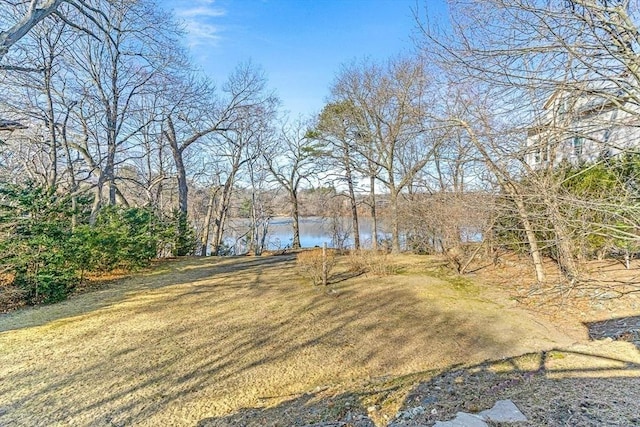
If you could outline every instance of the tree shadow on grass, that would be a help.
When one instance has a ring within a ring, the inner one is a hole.
[[[0,332],[43,325],[58,320],[78,316],[115,305],[140,292],[156,289],[168,286],[177,286],[205,279],[218,278],[243,272],[269,268],[278,268],[284,263],[291,263],[295,258],[295,254],[275,257],[209,257],[167,261],[157,266],[152,271],[134,275],[131,277],[115,281],[103,288],[72,296],[66,300],[55,304],[39,306],[27,307],[8,313],[0,314]]]
[[[367,427],[377,425],[415,427],[431,425],[438,421],[454,419],[458,412],[476,413],[490,408],[499,400],[512,399],[529,421],[509,424],[519,426],[633,426],[640,425],[640,361],[602,355],[589,351],[558,349],[528,354],[492,362],[488,361],[463,368],[451,368],[441,372],[423,372],[396,378],[388,378],[376,385],[363,386],[348,392],[333,394],[314,393],[306,394],[274,406],[262,408],[245,408],[227,416],[206,418],[198,422],[198,427],[249,426],[268,426]],[[398,413],[384,413],[384,409],[398,395],[406,396]],[[585,363],[584,367],[564,366],[557,360],[578,359]]]
[[[367,415],[366,409],[359,403],[363,398],[362,394],[348,392],[334,395],[328,395],[322,392],[306,393],[293,399],[288,400],[274,407],[260,408],[251,408],[243,409],[231,415],[223,417],[213,417],[202,419],[197,423],[197,427],[257,426],[272,427],[297,426],[314,426],[321,425],[325,427],[343,427],[347,425],[355,427],[375,427],[375,425]]]
[[[450,370],[418,384],[408,395],[402,406],[404,410],[421,407],[425,410],[410,420],[396,420],[395,426],[431,425],[436,422],[455,418],[457,412],[474,413],[491,408],[498,400],[512,400],[529,421],[514,424],[520,427],[529,426],[629,426],[640,425],[640,359],[626,348],[623,355],[609,355],[599,345],[591,348],[584,346],[577,350],[561,349],[526,354],[517,357],[474,365],[461,369]]]
[[[497,306],[474,299],[466,305],[455,298],[432,300],[419,291],[427,286],[450,286],[422,279],[420,285],[403,285],[402,278],[359,278],[341,283],[336,295],[328,295],[319,289],[299,284],[291,258],[239,258],[231,264],[204,261],[176,265],[174,272],[149,283],[144,276],[122,286],[109,303],[88,304],[81,313],[95,313],[86,319],[70,319],[71,327],[37,330],[33,337],[17,331],[14,338],[20,347],[0,355],[0,363],[10,366],[0,378],[0,425],[131,425],[143,423],[219,426],[307,425],[323,421],[368,426],[366,416],[376,419],[379,425],[403,403],[408,407],[422,405],[444,417],[458,410],[487,409],[501,396],[545,395],[545,405],[554,400],[543,393],[557,384],[599,389],[586,378],[556,380],[555,374],[610,374],[597,363],[612,363],[623,377],[629,370],[640,369],[634,359],[596,356],[578,351],[530,353],[515,359],[510,355],[523,353],[520,338],[532,330],[525,323],[511,329],[492,329],[494,324],[511,320],[502,316]],[[562,368],[563,359],[582,357],[599,361],[592,367]],[[461,371],[451,367],[457,363],[473,363],[507,357],[493,364],[478,364]],[[632,390],[629,378],[610,378],[610,386]],[[538,379],[548,382],[538,389],[524,387]],[[582,400],[591,412],[598,400]],[[556,414],[565,403],[556,399]],[[628,425],[633,419],[621,411]],[[15,335],[6,334],[10,346]],[[398,372],[417,372],[398,377]],[[235,399],[224,400],[228,393]]]
[[[70,328],[37,331],[37,340],[22,344],[30,363],[18,363],[5,373],[0,384],[0,424],[54,424],[131,425],[154,419],[193,419],[193,424],[206,417],[208,400],[219,399],[221,405],[234,405],[238,402],[253,402],[280,393],[298,395],[321,384],[345,383],[366,374],[381,375],[404,370],[416,361],[416,354],[422,354],[436,366],[450,366],[442,357],[464,360],[482,360],[490,355],[513,354],[518,334],[506,336],[477,326],[499,322],[499,314],[491,311],[471,316],[466,310],[447,311],[417,297],[413,288],[397,285],[381,287],[385,281],[347,283],[344,290],[335,298],[287,277],[296,274],[285,269],[271,272],[270,268],[283,266],[267,259],[242,261],[240,265],[224,269],[208,268],[195,269],[202,282],[193,284],[193,275],[173,276],[171,284],[190,283],[177,289],[166,289],[158,284],[153,292],[140,293],[133,299],[122,293],[109,307],[90,319],[80,319]],[[203,405],[202,415],[179,412],[192,405]],[[314,408],[328,407],[330,398],[319,394],[311,397],[322,402]],[[290,413],[307,401],[294,399],[290,406],[281,408]],[[373,394],[395,393],[395,386],[385,384]],[[362,415],[364,405],[358,401],[353,404],[352,416]],[[218,282],[203,280],[215,273],[229,278]],[[226,393],[237,393],[238,397],[230,403],[223,400]],[[320,413],[299,422],[309,423],[325,416]],[[17,361],[6,355],[0,355],[0,361],[10,364]],[[246,425],[231,418],[226,425]],[[343,400],[352,397],[355,392],[345,392]],[[273,274],[268,281],[260,279],[266,273]],[[362,395],[374,392],[355,390]],[[253,416],[263,410],[254,409]]]
[[[365,275],[365,271],[356,271],[348,270],[331,274],[328,279],[328,284],[329,286],[333,285],[358,277]]]

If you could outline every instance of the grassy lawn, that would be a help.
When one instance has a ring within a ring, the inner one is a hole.
[[[521,308],[486,285],[457,280],[427,272],[429,259],[408,255],[397,259],[401,274],[385,277],[354,276],[330,285],[330,289],[314,287],[297,274],[293,256],[187,259],[160,264],[150,271],[73,298],[61,304],[23,310],[0,317],[0,425],[191,425],[211,423],[233,414],[280,406],[282,425],[311,422],[326,418],[331,411],[344,411],[344,404],[359,412],[377,404],[379,418],[395,413],[417,380],[425,380],[452,368],[570,345],[582,337],[558,329],[545,320]],[[327,412],[287,411],[286,402],[295,401],[308,408],[312,399],[321,400]],[[340,406],[327,403],[338,395]],[[344,259],[337,272],[345,272]],[[245,424],[262,425],[256,419]]]

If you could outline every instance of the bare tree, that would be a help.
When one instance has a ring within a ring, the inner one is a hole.
[[[332,96],[335,101],[349,102],[357,111],[361,128],[359,132],[359,142],[353,148],[366,159],[370,172],[377,171],[375,178],[384,185],[389,192],[391,219],[392,251],[400,252],[400,228],[398,212],[398,200],[402,191],[408,187],[421,169],[427,164],[432,157],[434,141],[430,140],[424,121],[431,101],[431,82],[423,61],[413,58],[391,60],[383,66],[366,62],[345,67],[338,76],[332,87]],[[376,186],[372,183],[372,189]]]
[[[349,200],[354,241],[354,249],[359,250],[361,245],[360,240],[358,209],[356,194],[356,179],[354,175],[358,171],[355,146],[358,142],[359,134],[357,123],[357,115],[349,101],[338,103],[330,103],[324,107],[319,117],[315,132],[312,136],[329,144],[330,149],[325,150],[325,156],[331,160],[329,168],[337,167],[338,179],[347,185],[348,196]],[[372,233],[372,241],[376,240]]]
[[[187,79],[169,87],[169,94],[175,97],[168,102],[168,110],[164,115],[163,136],[166,140],[171,151],[175,165],[178,190],[178,210],[186,217],[188,210],[188,188],[187,173],[184,156],[187,149],[207,136],[215,132],[224,131],[223,125],[229,110],[220,112],[216,102],[214,88],[210,83],[204,80],[199,80],[194,76],[189,76]]]
[[[0,35],[0,62],[5,57],[11,48],[29,33],[35,27],[47,18],[53,15],[77,28],[82,29],[85,33],[90,34],[94,37],[101,38],[88,27],[82,27],[80,23],[71,23],[75,19],[69,17],[69,10],[61,10],[63,5],[67,5],[77,13],[84,16],[95,24],[99,23],[105,16],[101,10],[89,1],[83,0],[19,0],[15,1],[3,0],[0,3],[0,12],[2,12]],[[40,69],[34,65],[16,65],[0,64],[0,69],[19,71],[33,71]],[[99,31],[104,27],[98,26]]]
[[[56,192],[60,174],[59,161],[62,156],[63,139],[67,132],[70,112],[74,104],[65,98],[65,75],[67,71],[64,55],[68,50],[74,37],[74,32],[64,23],[47,22],[40,25],[29,34],[27,42],[30,47],[28,54],[28,62],[40,69],[39,73],[28,73],[18,72],[12,73],[4,82],[8,95],[4,102],[12,104],[11,109],[14,113],[22,117],[26,117],[33,130],[41,134],[42,144],[40,144],[42,153],[46,158],[42,163],[42,174],[49,192]]]
[[[250,187],[250,195],[249,206],[250,210],[249,245],[248,250],[258,257],[267,247],[267,239],[270,222],[275,213],[274,201],[278,194],[277,189],[270,184],[269,179],[270,172],[262,157],[257,157],[252,161],[248,162],[248,175]]]
[[[263,155],[267,165],[272,175],[278,183],[286,192],[288,196],[291,210],[293,237],[292,245],[293,249],[301,248],[299,224],[299,202],[298,195],[302,181],[308,181],[319,172],[319,165],[317,161],[320,154],[318,143],[309,136],[310,122],[299,119],[292,123],[285,121],[282,125],[277,137],[277,142],[273,149]]]
[[[216,155],[224,165],[220,172],[220,179],[221,191],[217,194],[212,227],[212,254],[218,254],[223,242],[224,229],[228,214],[235,183],[241,169],[261,155],[260,149],[271,127],[271,122],[274,118],[279,101],[275,95],[268,91],[266,78],[261,70],[250,63],[239,65],[230,76],[223,89],[227,97],[225,110],[224,131],[216,134]]]
[[[77,47],[72,51],[73,59],[72,65],[77,81],[82,83],[80,120],[85,123],[89,140],[94,146],[92,151],[93,161],[98,168],[92,168],[98,174],[96,198],[93,211],[94,216],[102,202],[102,187],[107,186],[107,202],[113,205],[121,194],[117,187],[117,166],[126,159],[125,153],[134,143],[134,137],[138,135],[144,124],[134,122],[130,119],[140,97],[155,89],[152,84],[154,78],[170,66],[179,66],[182,62],[181,52],[175,47],[176,28],[168,16],[154,9],[153,5],[143,2],[114,1],[103,5],[106,10],[100,15],[98,24],[106,30],[108,35],[105,40],[98,40],[90,35],[82,35],[76,42]],[[87,20],[86,26],[92,24],[93,20]]]

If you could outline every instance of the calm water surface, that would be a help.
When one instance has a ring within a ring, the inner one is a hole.
[[[331,219],[319,217],[304,217],[299,219],[301,246],[306,248],[310,247],[321,246],[326,243],[328,247],[336,247],[341,245],[333,237]],[[293,239],[292,222],[290,218],[275,218],[270,221],[267,239],[267,249],[272,250],[284,249],[292,246]],[[227,244],[236,248],[237,254],[246,251],[246,242],[244,237],[248,230],[249,221],[245,219],[231,219],[229,223],[225,238]],[[371,245],[371,222],[369,218],[359,219],[360,239],[364,248]],[[341,227],[345,235],[348,231],[348,238],[344,239],[343,247],[353,247],[353,236],[351,232],[351,218],[340,218]],[[378,240],[390,237],[383,232],[379,223]]]

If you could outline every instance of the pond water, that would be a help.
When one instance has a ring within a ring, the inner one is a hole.
[[[337,239],[333,235],[334,224],[332,219],[319,217],[302,217],[299,221],[301,246],[305,248],[319,246],[326,242],[328,247],[339,247],[346,248],[353,247],[353,237],[351,232],[351,218],[337,218],[339,222],[339,235]],[[274,250],[290,248],[293,242],[292,219],[284,217],[280,217],[271,219],[267,236],[267,249]],[[249,221],[245,219],[233,219],[228,222],[228,226],[225,235],[225,244],[235,248],[235,253],[241,253],[246,250],[244,237],[248,231]],[[368,217],[359,219],[360,240],[363,247],[371,247],[371,221]],[[379,229],[378,234],[378,240],[389,238],[390,236]]]

